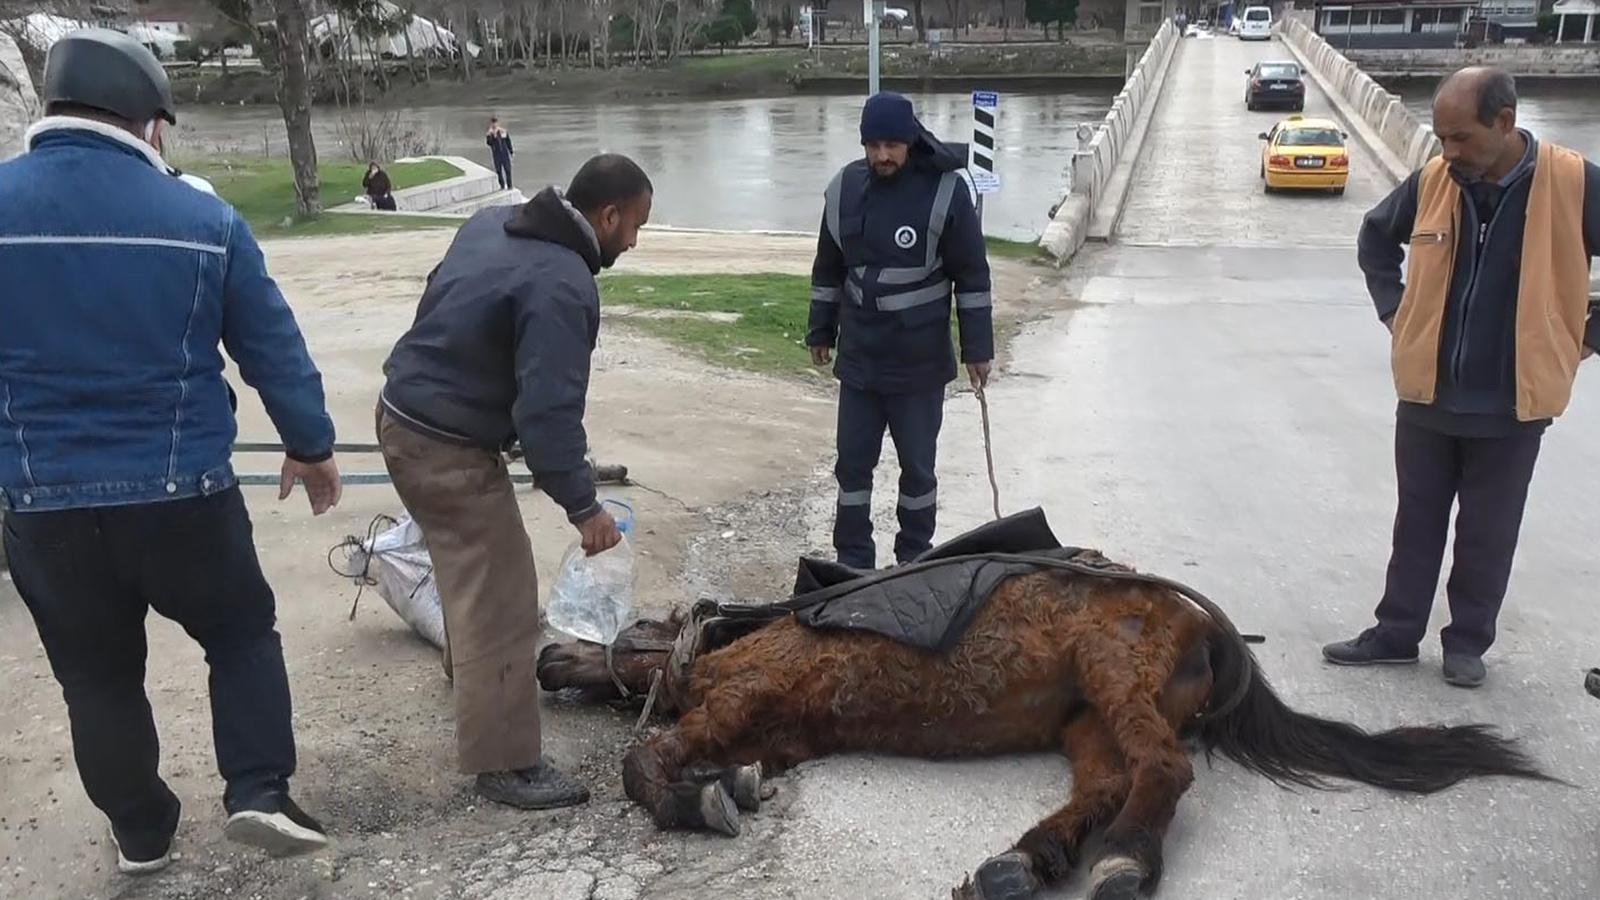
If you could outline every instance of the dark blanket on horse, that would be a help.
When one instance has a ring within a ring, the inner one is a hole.
[[[792,600],[782,605],[793,610],[798,620],[809,627],[873,632],[923,649],[943,653],[955,646],[996,587],[1007,578],[1038,569],[1016,555],[1065,560],[1081,552],[1076,548],[1063,548],[1052,532],[1041,509],[1036,508],[991,522],[935,547],[906,565],[879,571],[860,571],[825,559],[801,558]]]

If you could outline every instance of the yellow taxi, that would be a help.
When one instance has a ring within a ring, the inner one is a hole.
[[[1291,115],[1257,137],[1263,142],[1260,173],[1266,193],[1282,190],[1320,190],[1343,195],[1349,174],[1349,155],[1346,143],[1348,136],[1334,120]]]

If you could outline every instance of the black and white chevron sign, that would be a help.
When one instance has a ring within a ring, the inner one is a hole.
[[[994,92],[977,91],[973,93],[973,134],[969,149],[968,166],[974,186],[979,194],[996,193],[1000,188],[1000,181],[995,169],[995,132],[999,101],[998,94]]]

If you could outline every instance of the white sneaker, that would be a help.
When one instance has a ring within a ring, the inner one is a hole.
[[[288,797],[265,800],[261,808],[241,810],[230,816],[225,827],[225,836],[232,841],[261,849],[275,857],[285,857],[314,852],[327,846],[328,838],[321,824],[305,813]]]
[[[108,828],[109,837],[117,852],[119,872],[128,875],[147,875],[162,871],[181,858],[181,854],[173,851],[169,840],[166,847],[156,851],[152,850],[152,855],[135,851],[132,857],[125,851],[113,828]]]

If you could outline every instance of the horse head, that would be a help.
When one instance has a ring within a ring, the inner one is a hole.
[[[583,640],[554,643],[545,646],[539,656],[536,672],[541,688],[549,692],[565,689],[578,689],[590,700],[620,700],[649,694],[656,671],[667,675],[669,657],[688,617],[680,610],[675,610],[665,621],[642,619],[625,629],[610,647],[609,662],[605,645]]]

